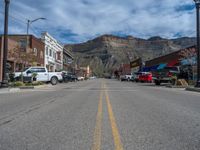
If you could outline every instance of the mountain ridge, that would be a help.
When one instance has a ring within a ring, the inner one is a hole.
[[[148,39],[144,39],[131,36],[121,37],[115,35],[105,34],[83,43],[77,44],[66,44],[65,47],[73,52],[75,56],[75,61],[79,66],[83,66],[90,65],[91,69],[93,70],[94,74],[100,76],[104,73],[111,73],[113,70],[118,68],[121,63],[128,63],[140,57],[145,61],[148,60],[182,49],[188,47],[195,45],[196,38],[192,37],[184,37],[173,39],[167,39],[157,36],[152,37]]]

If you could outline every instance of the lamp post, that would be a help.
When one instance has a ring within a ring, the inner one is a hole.
[[[200,88],[200,21],[199,23],[200,19],[200,13],[199,15],[200,11],[199,12],[200,8],[200,0],[194,0],[196,7],[196,20],[197,24],[196,22],[197,37],[197,47],[196,45],[197,51],[197,81],[195,87],[196,87]]]
[[[35,22],[39,20],[46,20],[46,18],[41,17],[33,20],[29,20],[28,18],[27,23],[27,36],[29,33],[29,28],[31,24],[31,23]]]
[[[3,58],[3,74],[2,78],[3,76],[3,82],[1,82],[5,85],[9,84],[8,83],[7,70],[7,61],[8,45],[8,22],[9,8],[10,0],[5,0],[5,11],[4,26],[4,43]]]

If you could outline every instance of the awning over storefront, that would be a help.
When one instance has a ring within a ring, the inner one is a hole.
[[[181,60],[181,64],[184,65],[195,65],[197,61],[196,57],[191,57],[193,58]]]
[[[179,63],[179,61],[177,60],[174,60],[170,61],[167,65],[167,67],[172,67]]]
[[[156,65],[154,66],[148,67],[144,67],[139,71],[148,72],[157,70],[157,67],[160,65]]]
[[[150,71],[154,71],[157,70],[157,69],[159,65],[155,65],[155,66],[148,67],[150,68]]]
[[[164,68],[168,65],[166,64],[160,64],[157,68],[157,70],[159,70]]]

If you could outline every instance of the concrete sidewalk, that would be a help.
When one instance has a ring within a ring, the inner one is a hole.
[[[200,88],[192,87],[187,87],[186,89],[187,91],[200,92]]]
[[[0,94],[7,93],[13,93],[21,91],[20,90],[20,88],[0,88]]]
[[[1,88],[0,89],[0,94],[9,93],[13,93],[22,91],[26,90],[41,89],[50,88],[54,87],[50,84],[43,84],[45,85],[33,86],[29,86],[15,87]]]

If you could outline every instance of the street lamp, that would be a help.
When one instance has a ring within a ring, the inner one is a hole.
[[[200,0],[194,0],[196,7],[196,18],[197,26],[196,24],[197,36],[197,47],[196,45],[197,51],[197,79],[196,86],[194,86],[199,88],[200,86],[200,21],[199,23],[200,19],[199,16],[200,18],[199,12],[200,14],[199,9],[200,11]]]
[[[1,82],[5,85],[7,85],[8,81],[7,72],[7,61],[8,45],[8,22],[9,8],[10,0],[5,0],[5,16],[4,20],[5,18],[4,23],[4,44],[3,59],[3,74],[2,78],[3,76],[3,82]]]
[[[29,20],[28,18],[27,23],[27,36],[29,34],[29,30],[30,24],[39,20],[46,20],[46,18],[41,17],[33,20]]]

